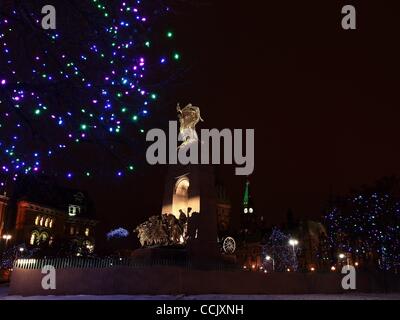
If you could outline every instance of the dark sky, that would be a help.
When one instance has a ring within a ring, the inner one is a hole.
[[[204,120],[203,128],[254,128],[256,132],[256,169],[251,178],[253,196],[257,210],[263,214],[271,224],[283,222],[288,208],[292,208],[296,217],[319,218],[322,208],[330,193],[341,194],[353,187],[374,182],[377,178],[399,172],[400,157],[398,136],[399,106],[399,9],[394,6],[395,1],[250,1],[245,2],[218,0],[179,15],[171,23],[175,28],[179,46],[188,69],[181,83],[172,86],[167,100],[171,102],[164,111],[153,115],[166,124],[168,120],[175,120],[175,103],[193,103],[201,108]],[[151,215],[160,213],[165,167],[143,167],[137,175],[122,181],[113,180],[84,185],[95,200],[100,224],[99,235],[112,228],[122,226],[130,230]],[[224,167],[217,170],[227,185],[236,215],[239,209],[244,178],[234,176],[234,168]],[[357,9],[357,31],[346,31],[341,28],[341,7],[351,2]]]

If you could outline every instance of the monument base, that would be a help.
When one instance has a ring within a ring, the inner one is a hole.
[[[187,248],[174,246],[175,247],[164,247],[142,248],[138,249],[133,252],[132,258],[139,263],[147,264],[152,265],[164,264],[179,265],[186,265],[188,258],[188,253],[186,249]]]

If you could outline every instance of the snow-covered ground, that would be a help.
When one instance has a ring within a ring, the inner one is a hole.
[[[8,296],[8,287],[0,287],[0,300],[400,300],[400,294],[369,294],[355,293],[341,294],[325,295],[321,294],[301,295],[218,295],[214,294],[204,295],[179,295],[175,296],[169,295],[160,295],[156,296],[142,295],[118,295],[98,296],[86,295],[64,296],[32,296],[28,297],[14,296]]]

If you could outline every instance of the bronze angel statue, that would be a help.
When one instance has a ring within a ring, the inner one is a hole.
[[[189,104],[181,110],[179,103],[177,106],[178,118],[180,123],[180,127],[179,136],[180,141],[183,141],[179,148],[181,148],[191,143],[198,141],[198,136],[196,132],[196,125],[201,121],[205,121],[201,117],[200,112],[200,108],[196,107],[191,104]]]

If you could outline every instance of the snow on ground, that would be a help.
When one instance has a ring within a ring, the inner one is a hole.
[[[201,295],[179,295],[175,296],[171,295],[160,295],[156,296],[144,295],[110,295],[102,296],[86,295],[64,296],[31,296],[27,297],[17,296],[9,296],[7,287],[0,287],[0,300],[189,300],[187,301],[194,300],[400,300],[400,293],[394,294],[365,294],[359,293],[337,294],[320,294],[298,295],[221,295],[217,294]]]

